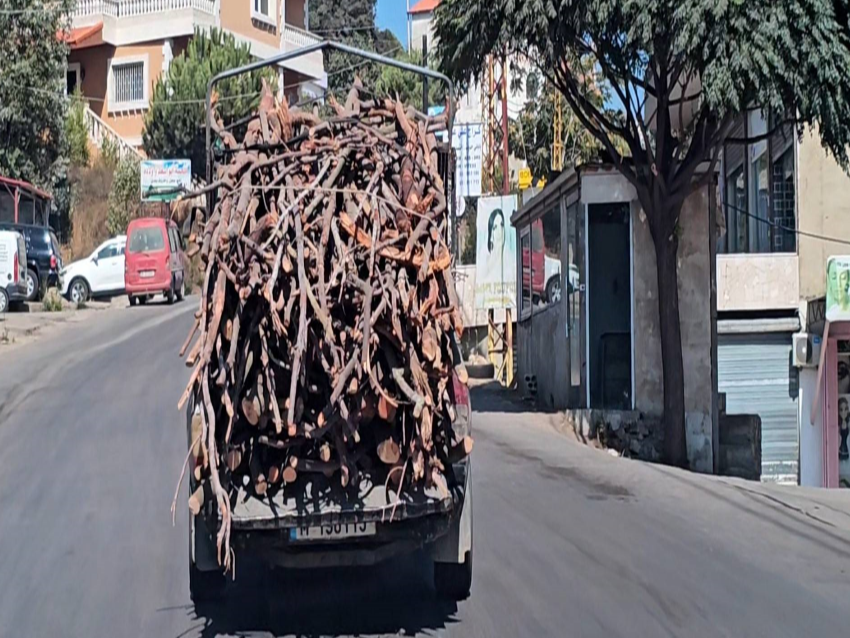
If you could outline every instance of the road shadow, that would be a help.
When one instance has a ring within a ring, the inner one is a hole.
[[[515,414],[536,412],[541,413],[550,413],[550,411],[537,405],[536,401],[523,398],[518,391],[505,388],[496,381],[471,381],[470,390],[473,412],[496,413],[510,413]]]
[[[432,633],[457,622],[457,603],[438,599],[431,583],[431,562],[422,552],[409,556],[389,561],[373,567],[302,570],[271,569],[256,563],[244,563],[237,567],[237,581],[229,583],[224,599],[211,603],[198,603],[194,608],[197,620],[204,622],[199,634],[205,638],[223,635],[242,635],[253,632],[267,632],[275,636],[362,636],[392,634],[414,635],[425,631]]]

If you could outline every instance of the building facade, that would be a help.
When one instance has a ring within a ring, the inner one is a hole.
[[[79,0],[73,15],[73,29],[66,36],[70,49],[67,72],[67,89],[69,93],[79,88],[88,102],[89,129],[96,144],[104,136],[118,137],[125,147],[137,149],[141,146],[144,117],[157,79],[168,70],[171,61],[184,50],[196,29],[219,28],[235,37],[238,42],[247,44],[255,58],[262,59],[320,41],[318,37],[308,32],[310,0]],[[280,85],[289,98],[302,93],[319,94],[326,85],[322,53],[318,52],[285,63],[279,68]]]
[[[848,367],[838,350],[850,352],[850,345],[841,326],[835,326],[824,349],[832,354],[822,360],[818,355],[824,331],[824,300],[827,284],[826,267],[829,256],[850,254],[850,201],[845,195],[850,179],[822,147],[816,132],[778,125],[775,117],[754,109],[741,118],[731,139],[758,139],[753,143],[730,142],[724,149],[722,175],[723,224],[718,237],[717,277],[719,391],[725,394],[726,413],[758,415],[761,421],[762,480],[813,486],[837,486],[838,474],[827,476],[837,463],[840,438],[830,431],[838,428],[839,369]]]

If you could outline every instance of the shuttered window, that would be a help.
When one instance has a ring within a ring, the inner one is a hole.
[[[119,104],[138,102],[143,102],[145,99],[144,62],[133,62],[131,63],[113,63],[112,68],[112,102]]]

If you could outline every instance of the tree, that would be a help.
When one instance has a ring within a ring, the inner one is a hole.
[[[336,0],[317,0],[310,3],[310,28],[326,39],[333,40],[361,49],[375,52],[392,57],[402,51],[403,47],[391,31],[377,28],[375,24],[376,0],[349,0],[343,3]],[[355,75],[359,76],[367,89],[372,90],[381,74],[381,67],[357,57],[331,50],[326,55],[325,70],[328,75],[329,90],[338,96],[345,96],[352,85]]]
[[[554,137],[553,125],[556,107],[557,91],[549,82],[541,82],[538,72],[533,72],[527,76],[526,90],[527,100],[517,119],[510,122],[509,133],[509,144],[515,155],[525,159],[535,179],[548,178],[551,172]],[[565,103],[562,103],[563,125],[564,167],[570,167],[597,157],[602,148],[596,139],[584,128]],[[600,93],[595,101],[598,108],[604,108],[602,94]]]
[[[208,82],[218,73],[250,63],[253,59],[248,44],[238,44],[233,35],[212,28],[209,32],[197,30],[186,50],[172,61],[168,73],[161,76],[155,84],[150,109],[146,115],[143,142],[146,154],[153,158],[191,158],[194,175],[205,177],[205,101]],[[216,90],[219,97],[216,110],[224,125],[239,121],[257,108],[263,79],[276,91],[277,83],[274,69],[265,69],[226,80],[218,84]]]
[[[138,217],[141,206],[140,165],[138,160],[129,157],[120,160],[116,169],[110,191],[108,201],[107,226],[110,233],[114,235],[125,233],[130,220]]]
[[[374,92],[381,96],[398,97],[406,104],[421,108],[423,93],[423,76],[391,66],[381,66],[380,74],[374,86]],[[438,80],[430,79],[428,89],[428,102],[430,106],[444,105],[446,97],[446,85]],[[417,65],[422,66],[422,55],[415,52],[411,54],[403,53],[398,56],[399,60]]]
[[[82,94],[78,89],[72,97],[65,124],[68,152],[68,158],[72,167],[79,168],[87,166],[90,160],[88,129],[85,119],[85,110],[86,106]]]
[[[0,174],[28,181],[49,191],[66,183],[65,140],[65,117],[68,101],[65,95],[65,68],[67,57],[67,45],[56,35],[69,28],[68,17],[76,4],[75,0],[4,0],[0,14],[0,67]]]
[[[847,73],[850,58],[846,0],[760,0],[719,2],[715,0],[535,0],[519,3],[508,0],[443,0],[435,15],[441,67],[460,81],[481,70],[486,55],[494,51],[524,54],[559,91],[582,124],[602,145],[619,171],[634,185],[648,222],[656,254],[664,392],[665,460],[680,467],[687,464],[684,403],[684,377],[679,308],[677,263],[682,207],[687,197],[711,182],[724,142],[729,141],[738,113],[754,105],[769,110],[777,126],[793,121],[816,128],[824,145],[846,169],[850,136],[850,86]],[[591,100],[592,81],[579,70],[589,61],[623,107],[618,118],[599,109]],[[626,143],[632,159],[625,159],[614,143],[619,136]]]

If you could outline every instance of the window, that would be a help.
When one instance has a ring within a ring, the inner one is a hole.
[[[176,253],[176,249],[177,243],[175,239],[175,233],[174,229],[170,228],[168,230],[169,247],[172,254]]]
[[[148,226],[134,229],[129,240],[129,252],[132,253],[158,251],[164,249],[164,240],[161,228],[157,226]]]
[[[98,260],[111,258],[120,255],[117,245],[112,244],[106,246],[99,251],[97,255]]]
[[[796,251],[796,206],[793,125],[769,130],[765,115],[762,110],[752,110],[741,118],[733,137],[752,139],[763,138],[749,144],[727,144],[724,149],[725,177],[723,184],[726,231],[718,243],[718,251],[722,253],[771,253]]]
[[[66,95],[70,96],[74,94],[81,84],[81,65],[78,63],[69,63],[66,72]]]
[[[775,224],[771,249],[777,252],[796,252],[796,234],[795,193],[794,150],[792,144],[773,165],[773,220]]]
[[[520,240],[521,246],[521,259],[522,281],[521,288],[522,292],[520,314],[521,317],[526,317],[530,315],[532,307],[532,292],[531,283],[532,279],[531,252],[531,236],[530,229],[526,226]]]
[[[148,96],[147,85],[147,59],[127,59],[113,60],[110,64],[109,86],[110,110],[122,110],[142,108],[146,108]]]
[[[272,26],[276,26],[277,22],[276,21],[275,0],[252,0],[252,8],[251,15],[253,19],[260,21]]]
[[[535,307],[542,308],[559,304],[562,298],[562,287],[563,283],[561,261],[561,218],[560,205],[557,204],[532,224],[532,280],[535,285],[533,298]]]

